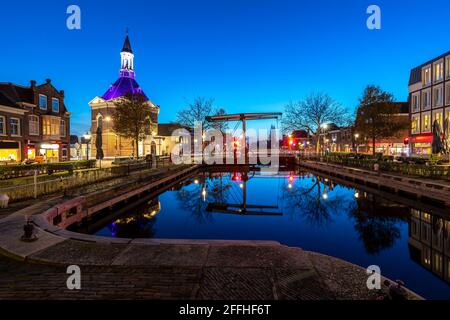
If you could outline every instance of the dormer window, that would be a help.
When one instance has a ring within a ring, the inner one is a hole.
[[[52,98],[52,111],[58,113],[59,111],[59,99],[55,98]]]
[[[39,97],[39,108],[43,110],[47,110],[47,96],[45,95],[40,94]]]

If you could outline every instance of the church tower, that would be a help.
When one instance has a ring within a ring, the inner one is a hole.
[[[129,38],[128,33],[127,33],[121,53],[120,52],[121,58],[121,62],[120,77],[129,77],[134,79],[135,78],[134,69],[134,55],[131,46]]]
[[[96,157],[96,151],[95,143],[96,139],[96,132],[100,126],[102,134],[103,150],[105,158],[128,157],[135,156],[134,142],[119,136],[114,133],[112,116],[118,99],[130,94],[133,95],[139,94],[143,96],[150,111],[150,117],[148,127],[148,133],[143,141],[139,142],[139,156],[144,156],[148,154],[158,154],[155,137],[157,134],[157,122],[159,111],[159,106],[155,105],[146,95],[136,80],[134,65],[134,56],[129,37],[127,32],[122,49],[120,53],[120,64],[119,77],[108,89],[102,96],[98,96],[89,102],[91,109],[91,131],[92,135],[91,144],[91,157]]]

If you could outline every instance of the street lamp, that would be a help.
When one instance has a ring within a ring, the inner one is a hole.
[[[358,146],[357,141],[359,137],[359,135],[360,134],[356,133],[354,135],[356,147],[356,154],[358,154]]]
[[[92,135],[88,132],[85,133],[83,137],[84,137],[86,144],[86,157],[88,161],[89,159],[89,147],[91,136]]]

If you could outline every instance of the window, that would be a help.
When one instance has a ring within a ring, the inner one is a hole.
[[[422,92],[422,109],[425,110],[430,108],[431,106],[431,102],[430,91],[428,90]]]
[[[440,126],[441,130],[443,127],[443,113],[442,108],[441,110],[433,112],[433,125],[436,120]]]
[[[60,135],[60,119],[56,117],[50,117],[46,116],[48,117],[43,117],[43,135],[47,135],[58,136]]]
[[[447,83],[446,88],[446,105],[450,105],[450,83]]]
[[[416,93],[412,95],[412,112],[416,112],[420,111],[420,93]]]
[[[442,256],[440,254],[436,253],[434,253],[434,265],[433,263],[434,271],[435,271],[439,273],[443,272],[442,271]]]
[[[39,108],[43,110],[47,110],[47,96],[43,95],[39,95]]]
[[[434,82],[438,82],[443,80],[443,62],[442,60],[434,64]]]
[[[420,115],[413,115],[411,118],[411,133],[414,134],[420,133],[419,121]]]
[[[444,87],[441,86],[433,88],[433,106],[436,107],[441,107],[443,104],[443,88]]]
[[[427,86],[431,84],[431,66],[428,66],[422,69],[422,82],[423,86]]]
[[[100,114],[98,114],[97,117],[97,128],[103,128],[103,116]]]
[[[446,58],[446,79],[450,79],[450,56],[449,56],[447,57]]]
[[[11,118],[10,121],[11,135],[18,136],[20,136],[20,119],[16,118]]]
[[[66,129],[65,120],[62,120],[61,118],[60,123],[60,131],[61,137],[66,137]]]
[[[52,111],[55,112],[59,112],[59,99],[55,98],[52,98]]]
[[[429,132],[431,131],[430,114],[431,113],[426,113],[422,114],[422,132],[424,133]]]
[[[0,116],[0,134],[5,135],[6,133],[6,121],[4,116]]]
[[[39,135],[39,117],[34,115],[30,115],[29,118],[29,134],[32,135]]]

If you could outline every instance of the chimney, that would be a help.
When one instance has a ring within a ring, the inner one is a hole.
[[[36,81],[34,80],[30,80],[30,85],[31,89],[35,89],[36,85]]]
[[[51,84],[51,79],[46,79],[46,83],[49,84]]]
[[[65,95],[64,90],[60,90],[60,94],[63,99],[64,97],[64,93]]]

